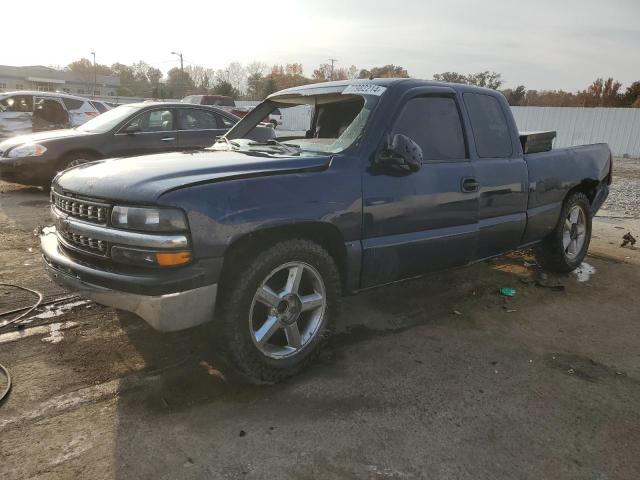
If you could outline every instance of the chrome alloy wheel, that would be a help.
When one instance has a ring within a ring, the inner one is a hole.
[[[261,353],[270,358],[283,359],[297,354],[313,340],[321,329],[327,306],[326,289],[319,273],[313,266],[300,262],[289,262],[278,267],[269,273],[254,295],[250,309],[249,326],[252,340]]]
[[[581,252],[586,240],[586,232],[587,228],[586,215],[584,209],[579,205],[574,205],[570,210],[564,222],[563,235],[563,246],[565,254],[568,259],[573,259]]]

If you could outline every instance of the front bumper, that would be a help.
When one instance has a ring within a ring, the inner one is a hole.
[[[42,253],[47,273],[54,282],[100,304],[135,313],[156,329],[162,331],[175,331],[189,328],[213,320],[218,286],[216,283],[185,290],[155,295],[149,295],[118,290],[87,281],[86,277],[95,278],[100,272],[78,262],[66,255],[61,249],[54,228],[49,228],[40,236]],[[139,277],[122,274],[109,273],[110,281],[116,275],[119,284],[136,283]]]

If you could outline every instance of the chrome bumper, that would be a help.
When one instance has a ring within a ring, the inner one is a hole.
[[[213,320],[218,285],[214,284],[184,291],[155,296],[151,296],[136,294],[114,290],[82,281],[72,272],[77,269],[79,271],[88,268],[75,263],[59,251],[57,235],[52,231],[43,233],[40,237],[46,271],[54,282],[100,304],[135,313],[157,330],[166,332],[186,329]],[[57,268],[53,265],[58,265],[63,268]]]

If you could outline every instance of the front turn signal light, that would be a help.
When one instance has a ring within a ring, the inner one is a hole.
[[[159,252],[155,254],[157,264],[161,266],[175,266],[182,265],[186,264],[190,262],[192,258],[191,252],[187,251],[181,251],[177,252]]]

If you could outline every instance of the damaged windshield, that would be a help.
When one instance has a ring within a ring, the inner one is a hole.
[[[271,98],[256,107],[255,111],[245,117],[227,136],[235,142],[238,149],[265,150],[281,154],[321,154],[342,152],[358,141],[364,132],[368,120],[380,97],[384,91],[384,87],[379,87],[375,94],[351,93],[350,86],[343,86],[332,91],[310,96],[305,92],[298,94],[288,94]],[[272,114],[279,111],[285,121],[276,131],[277,138],[263,142],[256,142],[246,139],[244,133],[265,120]],[[221,141],[217,146],[226,147]]]

